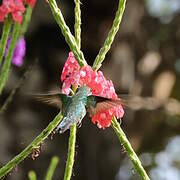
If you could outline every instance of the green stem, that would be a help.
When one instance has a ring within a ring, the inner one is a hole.
[[[70,180],[71,178],[72,172],[74,161],[75,148],[76,136],[76,126],[75,124],[73,125],[72,126],[70,130],[69,144],[68,149],[68,156],[66,164],[65,172],[64,176],[64,180]]]
[[[0,179],[4,176],[20,163],[22,161],[31,153],[33,152],[33,150],[37,149],[42,142],[53,132],[54,128],[58,125],[62,118],[62,116],[61,111],[54,119],[40,134],[40,135],[35,138],[31,143],[31,144],[26,147],[21,153],[16,156],[10,161],[0,169]]]
[[[13,28],[13,30],[11,38],[11,42],[8,49],[8,53],[6,57],[3,65],[2,68],[0,76],[0,96],[2,92],[2,91],[7,80],[10,68],[12,56],[13,56],[13,52],[16,45],[17,40],[19,36],[20,28],[20,24],[16,23]]]
[[[66,24],[63,16],[60,9],[59,9],[55,0],[50,0],[48,1],[53,15],[57,23],[61,29],[62,33],[64,36],[67,43],[74,54],[75,57],[80,65],[80,66],[84,66],[87,65],[87,64],[84,57],[83,53],[78,46],[74,36],[71,33],[69,28]]]
[[[66,165],[64,177],[64,180],[70,180],[71,176],[72,176],[72,172],[74,163],[75,150],[76,134],[77,128],[75,123],[70,129],[69,145],[68,148],[68,155]],[[78,48],[80,49],[81,45],[81,18],[80,1],[78,0],[74,0],[75,4],[75,11],[74,9],[75,15],[75,24],[74,29],[75,33],[75,37]],[[73,92],[75,93],[77,89],[77,86],[72,86]]]
[[[125,149],[127,153],[135,168],[140,176],[142,180],[150,180],[150,179],[147,174],[142,165],[141,164],[141,163],[138,157],[134,151],[132,147],[125,134],[121,128],[119,123],[117,122],[116,118],[113,118],[112,123],[112,125],[111,125],[113,129],[118,137],[120,141],[120,142]]]
[[[36,173],[34,171],[30,171],[28,174],[29,180],[36,180],[37,178],[36,177]]]
[[[81,15],[80,4],[80,0],[74,0],[75,4],[75,10],[74,8],[75,14],[75,23],[74,27],[75,33],[75,37],[77,44],[77,45],[80,50],[81,46]]]
[[[4,57],[5,50],[7,42],[11,28],[12,23],[11,18],[8,17],[5,21],[3,26],[2,35],[0,42],[0,65],[1,65],[3,57]]]
[[[24,16],[22,25],[21,30],[21,35],[24,35],[26,33],[27,29],[28,26],[31,19],[32,12],[33,8],[32,10],[31,6],[27,6],[25,15]]]
[[[51,160],[49,167],[47,171],[47,173],[45,179],[46,180],[51,180],[53,176],[55,169],[59,161],[59,158],[56,156],[54,156]]]
[[[113,24],[110,31],[109,32],[107,37],[102,48],[100,50],[93,64],[93,68],[94,70],[98,70],[101,66],[103,61],[105,58],[105,56],[109,50],[111,46],[115,36],[119,28],[120,23],[125,9],[126,0],[119,0],[118,9],[116,13],[115,20],[114,18]]]

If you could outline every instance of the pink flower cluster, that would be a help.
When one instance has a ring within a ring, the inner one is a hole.
[[[92,94],[92,95],[97,96],[103,97],[111,100],[117,100],[118,98],[117,93],[116,95],[115,90],[113,84],[111,80],[106,80],[106,79],[101,71],[96,71],[98,72],[92,70],[91,66],[86,66],[80,67],[72,52],[70,52],[66,62],[63,69],[61,76],[61,80],[63,83],[62,87],[62,91],[63,93],[68,95],[71,91],[71,85],[80,86],[86,85],[87,86],[91,88]],[[99,112],[94,115],[93,114],[92,121],[93,123],[97,123],[98,128],[105,128],[110,126],[113,116],[115,116],[118,118],[122,118],[124,114],[124,111],[121,105],[122,104],[117,104],[116,106],[114,102],[114,105],[112,105],[107,109],[102,112]]]
[[[62,93],[63,93],[68,95],[71,91],[71,85],[79,85],[79,81],[80,77],[79,75],[80,67],[78,63],[74,57],[73,53],[71,52],[70,51],[69,56],[64,66],[61,76],[61,81],[63,82],[62,89]]]
[[[92,121],[95,125],[97,122],[97,126],[100,128],[104,128],[103,129],[110,126],[111,125],[111,121],[114,115],[117,119],[118,119],[122,118],[124,114],[124,111],[122,105],[119,105],[115,106],[102,112],[99,112],[92,117]]]
[[[25,11],[25,6],[23,5],[27,4],[31,6],[32,7],[33,7],[36,1],[37,0],[2,0],[2,3],[0,7],[0,22],[3,22],[5,18],[7,18],[9,14],[11,14],[14,21],[20,23],[21,23],[23,18],[23,14]]]
[[[61,81],[63,81],[62,92],[65,94],[69,94],[71,89],[71,85],[77,85],[81,86],[85,85],[91,88],[92,92],[92,95],[104,97],[110,99],[116,99],[117,97],[113,84],[111,80],[106,80],[102,72],[100,71],[97,72],[92,70],[91,66],[84,66],[81,68],[75,58],[72,52],[71,51],[63,69],[61,77]]]

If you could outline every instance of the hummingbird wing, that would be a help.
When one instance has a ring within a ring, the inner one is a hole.
[[[122,99],[119,98],[114,100],[101,97],[95,96],[89,96],[88,98],[87,111],[89,112],[90,116],[91,117],[96,114],[100,112],[104,112],[104,111],[117,106],[120,105],[124,104],[122,100]]]
[[[49,92],[51,93],[41,94],[37,94],[36,93],[35,98],[38,100],[47,104],[52,105],[63,110],[68,103],[69,105],[69,103],[71,100],[72,96],[68,96],[64,94],[57,92]]]

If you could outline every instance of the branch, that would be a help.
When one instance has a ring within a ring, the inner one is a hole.
[[[11,60],[13,56],[14,49],[16,45],[16,43],[18,39],[20,31],[20,24],[18,23],[16,23],[13,28],[13,30],[11,38],[11,42],[8,49],[8,53],[4,61],[4,64],[3,64],[0,76],[0,96],[1,94],[7,80],[10,68],[11,62]]]
[[[59,113],[49,125],[42,131],[40,135],[35,138],[30,145],[27,146],[21,153],[16,156],[10,161],[0,169],[0,178],[2,178],[4,176],[20,163],[22,161],[31,153],[33,152],[33,150],[37,149],[42,142],[53,132],[54,128],[58,125],[62,118],[62,115],[60,111]]]
[[[68,148],[68,155],[66,165],[64,177],[64,180],[69,180],[71,179],[74,162],[75,151],[76,135],[77,128],[75,123],[70,129],[69,145]],[[76,42],[77,43],[79,50],[81,46],[81,18],[80,1],[78,0],[74,0],[75,4],[75,10],[74,8],[75,16],[75,25],[74,27]],[[76,86],[72,86],[73,92],[75,93],[77,89],[77,87]]]
[[[98,70],[101,66],[103,61],[105,58],[105,56],[110,49],[113,41],[116,34],[119,29],[119,24],[120,26],[121,21],[125,8],[126,0],[119,0],[118,9],[116,13],[115,20],[114,18],[113,24],[110,31],[109,32],[107,37],[102,48],[100,50],[93,64],[93,68],[94,70]]]
[[[75,23],[74,27],[75,35],[76,42],[79,49],[81,48],[81,15],[80,4],[80,0],[74,0],[75,4],[75,10],[74,8],[75,14]]]
[[[118,137],[120,141],[120,142],[125,149],[130,159],[138,173],[143,180],[150,180],[146,172],[141,164],[141,163],[138,157],[134,151],[132,147],[125,134],[121,128],[119,123],[117,121],[115,117],[114,117],[112,121],[112,124],[111,125],[113,129]]]
[[[12,23],[11,18],[8,17],[5,21],[3,26],[2,35],[0,42],[0,66],[2,61],[4,55],[6,46],[8,39],[11,28]]]
[[[46,180],[51,180],[52,178],[56,167],[59,162],[59,158],[57,156],[53,156],[55,157],[52,157],[50,164],[48,168],[47,173],[45,179]]]
[[[70,130],[69,144],[68,147],[68,156],[66,164],[65,172],[64,176],[64,180],[70,180],[72,175],[72,171],[74,162],[75,146],[76,138],[76,124],[73,124]]]
[[[31,6],[27,6],[25,15],[24,15],[23,19],[23,23],[21,29],[21,35],[24,35],[26,32],[31,19],[32,13],[33,10]]]
[[[75,38],[70,31],[69,27],[67,26],[63,16],[60,9],[59,9],[55,0],[49,0],[49,4],[53,15],[57,23],[61,29],[61,31],[64,36],[67,43],[74,54],[75,57],[80,65],[80,66],[84,66],[87,65],[87,64],[84,57],[83,53],[78,46],[76,41]]]
[[[37,179],[36,174],[34,171],[30,171],[28,174],[29,180],[36,180]]]

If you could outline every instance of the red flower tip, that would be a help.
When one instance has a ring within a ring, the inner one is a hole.
[[[14,21],[20,23],[22,22],[22,18],[23,18],[22,14],[25,12],[25,8],[23,2],[23,0],[3,0],[1,5],[0,8],[0,22],[3,22],[5,18],[8,18],[6,17],[10,14],[8,13],[11,13]]]
[[[100,128],[104,128],[103,129],[108,127],[112,124],[111,123],[113,116],[114,116],[118,119],[123,117],[124,113],[123,107],[120,105],[119,104],[118,106],[111,108],[103,112],[99,112],[92,117],[92,121],[95,125],[97,122],[97,126]]]
[[[68,77],[72,76],[72,75],[80,70],[80,67],[78,63],[74,57],[73,53],[71,52],[70,52],[65,64],[61,75],[61,81],[63,81]]]
[[[108,80],[106,80],[102,72],[100,71],[97,72],[93,71],[91,67],[89,66],[85,66],[81,68],[80,73],[80,85],[84,85],[84,84],[90,87],[92,91],[92,94],[96,96],[99,96],[111,99],[116,99],[117,97],[112,81]]]

